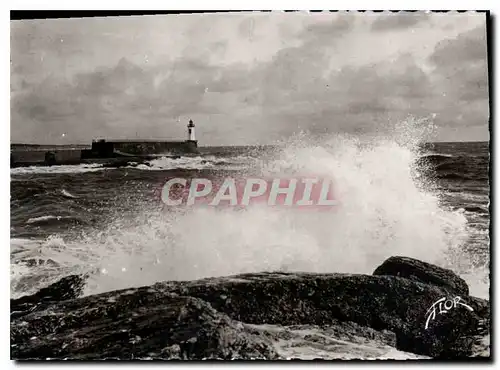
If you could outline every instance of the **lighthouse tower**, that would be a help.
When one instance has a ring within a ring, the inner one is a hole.
[[[190,120],[188,126],[187,124],[188,130],[188,141],[196,141],[195,136],[195,126],[192,120]]]

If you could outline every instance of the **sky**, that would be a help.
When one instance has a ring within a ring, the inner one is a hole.
[[[433,117],[436,128],[435,141],[466,141],[489,140],[488,121],[489,117],[486,30],[486,15],[482,13],[321,13],[246,12],[118,17],[22,20],[11,21],[11,142],[49,144],[89,143],[95,137],[185,139],[189,118],[195,121],[199,145],[238,145],[269,144],[303,130],[319,136],[341,133],[362,135],[379,132],[408,117]]]

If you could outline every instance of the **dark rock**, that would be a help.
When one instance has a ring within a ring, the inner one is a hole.
[[[469,296],[469,288],[466,282],[452,271],[444,268],[411,258],[395,256],[389,258],[385,261],[374,271],[373,275],[388,275],[401,277],[444,288],[460,295]]]
[[[66,305],[58,305],[43,314],[39,312],[30,314],[12,324],[11,337],[11,357],[15,359],[62,359],[66,358],[86,360],[99,359],[188,359],[192,360],[211,359],[274,359],[278,358],[271,344],[263,338],[251,333],[241,324],[216,311],[207,303],[199,299],[166,294],[151,293],[143,296],[123,292],[114,298],[101,296],[97,302],[90,299],[82,299],[69,310]]]
[[[393,276],[291,273],[258,273],[186,282],[165,282],[146,287],[117,291],[56,303],[16,319],[11,321],[11,353],[13,358],[79,358],[83,359],[113,357],[125,358],[140,357],[165,358],[246,358],[255,357],[276,358],[267,340],[257,340],[255,331],[249,330],[248,325],[279,325],[286,327],[297,325],[314,325],[369,338],[380,333],[394,333],[396,346],[400,350],[437,358],[457,358],[471,355],[479,336],[489,333],[489,305],[487,301],[462,295],[462,300],[473,308],[473,313],[462,307],[453,308],[445,314],[437,314],[426,330],[427,310],[440,298],[454,299],[455,295],[441,287]],[[140,337],[143,344],[126,344]],[[351,329],[346,329],[345,323],[351,323]]]
[[[17,299],[10,299],[11,315],[11,319],[25,315],[36,310],[39,310],[46,306],[52,302],[62,301],[79,297],[82,294],[87,276],[75,275],[70,275],[65,277],[32,295],[24,296]]]
[[[22,262],[26,264],[26,265],[30,267],[39,266],[51,266],[56,267],[60,265],[55,261],[51,259],[34,258],[30,258],[28,259],[23,259]]]
[[[262,323],[286,325],[310,324],[315,325],[327,325],[334,319],[349,321],[378,330],[388,330],[396,333],[398,349],[427,356],[448,358],[460,355],[469,355],[481,318],[477,312],[490,312],[484,307],[485,301],[462,297],[475,311],[458,308],[436,317],[431,326],[426,331],[427,310],[441,297],[454,298],[448,291],[438,287],[392,276],[378,276],[331,274],[280,274],[263,273],[180,283],[160,283],[155,285],[159,290],[163,285],[165,290],[200,298],[211,303],[214,308],[227,314],[232,318],[247,323]]]

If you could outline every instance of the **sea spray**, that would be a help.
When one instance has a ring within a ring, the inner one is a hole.
[[[381,136],[368,139],[339,135],[324,137],[322,141],[300,134],[281,144],[271,156],[262,160],[258,169],[249,169],[249,174],[259,170],[263,175],[282,174],[312,173],[333,177],[336,182],[336,194],[342,205],[331,212],[306,213],[291,209],[272,209],[263,205],[242,210],[222,209],[169,209],[165,212],[139,210],[138,222],[125,228],[111,226],[103,232],[89,237],[86,243],[94,244],[95,266],[101,272],[92,276],[87,289],[88,293],[148,284],[161,280],[183,280],[267,270],[294,270],[318,272],[338,272],[369,273],[386,258],[393,255],[403,255],[445,265],[449,249],[459,248],[464,241],[466,220],[463,214],[440,207],[439,195],[427,189],[426,180],[419,176],[414,164],[418,154],[418,144],[423,135],[415,135],[408,129],[402,129],[393,137]],[[407,128],[410,122],[400,126]]]
[[[395,126],[394,135],[378,134],[369,138],[344,135],[317,137],[302,133],[280,143],[273,152],[256,156],[237,172],[239,176],[262,176],[314,174],[335,179],[335,195],[341,204],[330,212],[307,212],[291,209],[279,209],[258,205],[241,210],[237,209],[154,207],[149,203],[136,205],[134,214],[118,215],[110,223],[89,232],[76,240],[60,240],[56,243],[41,243],[40,254],[51,256],[60,266],[61,274],[91,272],[85,294],[91,294],[116,289],[146,285],[165,280],[184,280],[249,272],[278,270],[324,272],[370,273],[385,259],[394,255],[403,255],[442,265],[450,265],[449,250],[458,254],[467,236],[466,219],[463,213],[443,207],[431,180],[422,175],[415,161],[421,155],[419,144],[427,132],[427,123],[409,120]]]

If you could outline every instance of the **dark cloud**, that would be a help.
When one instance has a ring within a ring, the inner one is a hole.
[[[229,91],[238,93],[252,84],[243,70],[214,67],[206,64],[201,60],[182,58],[165,65],[142,68],[123,58],[112,68],[102,68],[90,73],[80,73],[69,81],[60,81],[53,77],[49,77],[30,91],[14,96],[11,100],[11,109],[14,113],[13,122],[23,122],[37,139],[43,138],[48,141],[60,138],[61,133],[72,131],[72,137],[79,142],[86,142],[96,136],[129,137],[138,134],[144,137],[151,136],[165,136],[168,127],[175,127],[177,118],[195,115],[207,115],[220,113],[216,105],[204,105],[205,98],[211,94],[219,95]],[[13,136],[18,134],[17,125],[13,123],[12,130]],[[178,133],[184,135],[184,126]]]
[[[306,38],[306,39],[311,38],[317,42],[321,40],[329,39],[338,37],[352,29],[356,19],[353,15],[343,14],[330,21],[326,22],[324,21],[320,23],[313,23],[307,26],[305,30],[301,32],[302,36]]]
[[[429,117],[436,114],[436,123],[442,127],[466,128],[470,125],[483,124],[485,129],[488,117],[487,72],[485,61],[485,41],[480,38],[485,27],[461,35],[456,39],[439,46],[429,60],[438,65],[434,71],[424,71],[413,55],[403,54],[395,59],[358,67],[348,66],[328,73],[330,60],[318,40],[323,37],[321,31],[314,37],[304,35],[305,42],[299,47],[283,49],[278,52],[272,62],[261,67],[262,84],[259,90],[261,96],[260,101],[264,121],[272,122],[273,127],[268,131],[278,130],[286,135],[303,128],[317,133],[332,132],[365,133],[384,129],[384,122],[403,119],[410,115]],[[330,38],[328,47],[335,49],[335,38]],[[451,64],[444,57],[448,54],[455,55]],[[483,53],[479,53],[477,44],[481,45]],[[468,57],[460,58],[455,57],[462,54]]]
[[[400,12],[396,13],[390,13],[378,16],[373,23],[371,29],[374,31],[385,31],[409,28],[418,24],[419,23],[429,20],[429,15],[425,13],[419,12]]]
[[[456,38],[444,40],[438,43],[433,54],[430,59],[436,65],[444,67],[452,65],[458,65],[465,64],[465,62],[476,62],[474,61],[487,62],[486,28],[481,26],[464,33],[459,34]]]
[[[410,113],[424,115],[431,114],[425,107],[425,100],[429,94],[430,82],[425,74],[412,59],[403,56],[392,64],[381,63],[363,67],[352,67],[348,66],[324,76],[325,66],[318,65],[307,70],[308,79],[301,79],[302,73],[289,74],[289,80],[265,82],[261,91],[267,95],[263,100],[263,113],[273,117],[272,123],[283,122],[278,125],[290,134],[299,128],[319,132],[339,132],[356,133],[360,131],[371,132],[380,130],[379,124],[390,119],[402,119]],[[295,121],[296,125],[290,124]]]
[[[485,27],[479,27],[458,35],[455,39],[451,39],[440,42],[429,59],[435,65],[434,78],[433,82],[440,94],[439,104],[451,108],[443,112],[443,116],[447,118],[446,123],[455,126],[457,117],[461,117],[463,124],[479,124],[487,122],[489,115],[489,107],[488,100],[489,96],[487,56],[486,33]]]
[[[279,51],[270,63],[260,66],[253,79],[258,84],[261,121],[273,122],[269,132],[278,131],[287,135],[300,130],[308,130],[319,133],[330,132],[341,132],[356,133],[362,130],[366,132],[380,130],[378,124],[392,118],[396,120],[403,118],[410,113],[428,115],[432,113],[425,109],[424,103],[431,89],[429,78],[410,55],[401,55],[397,60],[378,63],[361,67],[347,66],[330,72],[331,50],[335,50],[338,41],[349,28],[350,22],[345,22],[341,28],[336,24],[325,24],[313,28],[319,32],[311,32],[310,28],[303,31],[302,39],[305,41],[298,47],[285,48]]]
[[[56,36],[44,36],[43,48],[27,41],[34,30],[29,26],[24,37],[19,30],[13,32],[13,44],[11,78],[11,132],[13,141],[57,142],[63,133],[68,133],[73,142],[88,142],[95,136],[118,137],[185,137],[185,126],[177,120],[196,119],[203,143],[238,144],[268,142],[304,129],[317,134],[328,132],[364,133],[381,129],[383,122],[401,120],[409,115],[426,116],[436,113],[439,126],[457,128],[483,123],[486,131],[487,109],[487,87],[486,48],[484,26],[438,44],[428,61],[434,68],[423,70],[422,62],[409,53],[368,65],[347,65],[333,70],[331,64],[340,42],[355,27],[356,17],[345,14],[332,20],[313,23],[292,34],[297,46],[282,48],[268,61],[247,65],[213,65],[209,55],[225,54],[228,43],[222,38],[198,48],[186,46],[181,56],[153,64],[133,62],[128,58],[123,58],[106,67],[98,67],[91,71],[67,74],[64,62],[72,49],[82,50],[81,38],[74,35],[74,44],[63,52]],[[34,50],[46,50],[47,56],[56,60],[54,73],[37,74],[37,55],[32,55]],[[408,14],[409,18],[399,15],[398,22],[376,19],[380,31],[391,24],[393,28],[412,25],[422,21],[425,17]],[[241,37],[254,37],[256,25],[251,18],[246,18],[236,28]],[[209,31],[206,21],[189,31],[198,36]]]

